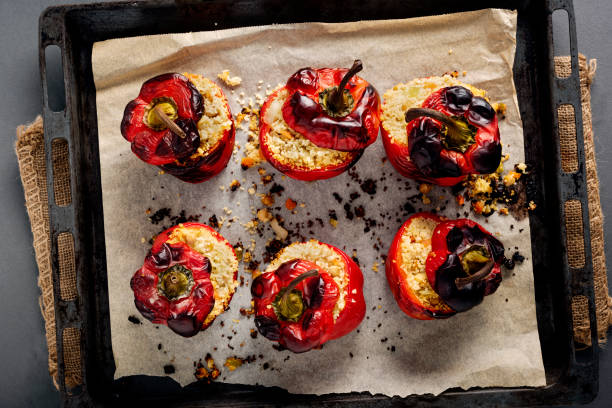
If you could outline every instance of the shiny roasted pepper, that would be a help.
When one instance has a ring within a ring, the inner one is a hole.
[[[333,247],[337,252],[342,252],[348,278],[345,297],[345,306],[334,320],[334,309],[340,295],[338,286],[329,273],[312,262],[304,259],[295,259],[282,263],[276,270],[264,273],[256,278],[250,288],[255,304],[255,323],[258,330],[265,337],[296,353],[305,352],[318,347],[331,340],[344,336],[356,328],[365,317],[365,301],[363,295],[363,276],[358,266],[345,254],[337,248]]]
[[[444,301],[448,305],[457,312],[463,312],[481,303],[484,297],[495,292],[502,281],[501,268],[504,258],[504,245],[476,222],[466,219],[442,221],[435,229],[432,238],[432,249],[426,261],[426,273],[432,287]]]
[[[502,280],[500,267],[504,259],[504,248],[500,241],[495,238],[477,223],[466,219],[450,220],[431,213],[416,213],[405,222],[397,233],[389,250],[386,262],[386,275],[391,290],[399,306],[407,315],[420,320],[443,319],[468,310],[482,302],[484,296],[494,293]],[[414,232],[411,227],[415,221],[421,226]],[[403,245],[415,245],[411,248],[403,248]]]
[[[127,104],[121,124],[121,132],[124,138],[130,142],[132,151],[142,160],[150,164],[158,166],[168,173],[184,181],[195,183],[203,182],[217,174],[225,168],[233,150],[235,130],[229,105],[220,88],[216,90],[219,97],[223,98],[227,116],[232,122],[231,128],[225,131],[220,140],[206,152],[198,152],[201,142],[198,123],[204,112],[204,99],[196,87],[186,76],[176,73],[166,73],[147,80],[142,86],[138,97]]]
[[[427,277],[424,265],[420,268],[423,262],[415,262],[411,264],[421,269],[416,273],[411,273],[403,263],[402,248],[404,236],[408,234],[413,222],[428,220],[437,224],[444,220],[436,214],[421,212],[412,215],[400,228],[396,234],[387,254],[385,269],[387,280],[392,293],[401,310],[411,317],[422,320],[430,320],[450,317],[456,313],[435,294],[426,295],[418,289],[425,289]],[[429,242],[429,236],[424,241],[424,247]],[[427,253],[421,260],[425,261]],[[411,243],[414,238],[410,237]]]
[[[324,68],[320,69],[304,68],[299,70],[289,78],[286,86],[290,94],[282,109],[284,119],[291,128],[303,135],[319,147],[348,152],[362,150],[375,141],[377,137],[380,123],[379,98],[377,91],[366,80],[354,75],[362,69],[361,61],[357,60],[351,69],[336,69]]]
[[[268,97],[261,110],[260,137],[260,149],[267,161],[280,171],[293,178],[308,181],[330,178],[342,173],[356,163],[363,153],[364,149],[376,140],[380,123],[380,103],[378,94],[374,87],[355,74],[362,69],[361,61],[356,60],[351,69],[341,69],[323,68],[319,69],[307,68],[300,69],[290,77],[285,86]],[[342,163],[320,168],[303,168],[286,163],[276,157],[268,145],[268,135],[271,125],[265,122],[266,113],[270,104],[282,90],[290,93],[282,107],[282,116],[288,127],[301,135],[318,147],[350,153]]]
[[[174,242],[171,238],[173,231],[179,228],[206,229],[215,239],[225,242],[231,248],[230,244],[212,228],[204,224],[188,222],[169,228],[158,235],[144,261],[143,265],[131,278],[130,285],[134,293],[135,306],[145,318],[156,324],[164,324],[181,336],[190,337],[207,328],[215,319],[209,317],[215,305],[215,290],[211,280],[212,265],[209,258],[182,242]],[[229,304],[233,290],[228,297],[220,301]],[[237,280],[237,269],[234,273],[233,280]]]
[[[213,286],[210,279],[211,265],[208,258],[183,243],[175,243],[169,244],[158,239],[146,257],[143,265],[133,276],[130,283],[134,294],[136,307],[144,317],[156,324],[164,324],[181,336],[190,337],[198,333],[202,328],[203,322],[213,308],[215,302]]]
[[[409,109],[405,115],[408,144],[407,151],[387,142],[385,146],[391,161],[402,174],[408,177],[444,186],[454,185],[462,181],[468,174],[484,174],[493,173],[500,164],[502,150],[496,113],[492,106],[482,97],[474,96],[470,90],[462,86],[452,86],[439,89],[434,92],[422,103],[422,107]],[[410,160],[403,159],[406,154]]]

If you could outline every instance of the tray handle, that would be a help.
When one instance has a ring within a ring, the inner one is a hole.
[[[590,239],[590,231],[583,128],[576,27],[573,5],[571,0],[548,0],[548,6],[549,44],[553,44],[552,17],[554,11],[563,10],[567,11],[570,43],[571,73],[568,77],[559,77],[555,74],[554,59],[554,47],[550,46],[549,53],[550,70],[549,81],[551,100],[551,111],[553,122],[554,152],[556,156],[557,188],[560,197],[559,210],[565,225],[560,227],[562,251],[566,258],[562,265],[565,284],[568,317],[572,317],[572,309],[579,303],[588,303],[588,312],[592,347],[578,349],[574,336],[574,321],[568,328],[574,354],[574,364],[584,366],[593,365],[597,370],[597,334],[593,284],[593,270]],[[575,171],[565,171],[562,167],[560,142],[559,109],[563,104],[573,107],[575,127],[575,152],[577,168],[573,166]],[[568,248],[568,236],[575,242],[582,235],[582,246],[578,245],[574,248]]]
[[[66,84],[70,83],[66,66],[68,62],[66,42],[65,12],[61,8],[51,7],[41,13],[39,21],[39,59],[43,100],[44,145],[46,165],[51,254],[56,331],[57,367],[57,382],[67,404],[71,406],[70,399],[84,392],[85,382],[83,355],[82,351],[85,347],[84,325],[85,319],[83,305],[80,262],[74,255],[80,251],[80,238],[75,212],[75,191],[74,140],[72,136],[72,105]],[[63,67],[64,91],[66,98],[64,109],[60,111],[53,111],[49,105],[46,58],[45,51],[47,47],[53,45],[60,47]],[[68,158],[70,182],[68,186],[57,186],[54,176],[58,170],[52,160],[54,149],[63,148]],[[71,238],[72,251],[59,251],[59,241],[69,243]],[[81,352],[65,355],[64,351],[67,346],[73,349],[78,346]],[[66,273],[71,277],[70,287],[66,287]],[[58,193],[68,198],[58,200]],[[62,276],[65,282],[62,286]]]

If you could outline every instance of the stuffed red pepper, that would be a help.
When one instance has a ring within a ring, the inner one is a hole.
[[[354,165],[361,156],[365,148],[376,140],[380,123],[379,114],[379,96],[373,86],[355,74],[362,69],[361,62],[357,60],[351,69],[305,68],[299,70],[289,78],[287,84],[270,95],[262,106],[260,114],[260,148],[263,155],[274,167],[292,178],[309,181],[334,177]]]
[[[392,292],[399,306],[405,313],[414,318],[424,320],[447,318],[457,313],[468,310],[482,302],[484,297],[495,292],[501,281],[501,265],[504,259],[504,248],[501,243],[477,223],[467,219],[447,220],[432,213],[417,213],[410,217],[402,226],[396,235],[390,248],[386,262],[386,276]]]
[[[190,337],[207,328],[228,306],[237,286],[238,260],[231,244],[215,231],[206,225],[197,223],[184,223],[166,230],[157,236],[150,251],[145,258],[144,264],[133,276],[130,283],[134,294],[135,306],[145,318],[157,324],[165,324],[176,333],[185,337]]]
[[[388,158],[398,172],[407,177],[444,186],[454,185],[463,180],[470,174],[488,174],[496,171],[501,161],[501,144],[496,113],[485,97],[485,92],[470,85],[462,83],[450,75],[417,79],[405,84],[399,84],[385,93],[381,116],[383,142]]]
[[[282,250],[263,273],[254,280],[251,290],[255,305],[255,323],[258,330],[265,337],[296,353],[300,353],[319,347],[328,341],[344,336],[356,328],[365,317],[365,303],[363,293],[363,276],[361,270],[350,257],[336,247],[314,240],[291,244]]]
[[[235,126],[228,102],[220,88],[207,78],[193,74],[166,73],[150,79],[143,84],[137,98],[129,102],[125,109],[121,127],[122,136],[131,143],[132,151],[142,160],[150,164],[158,166],[166,172],[186,182],[197,183],[205,181],[219,173],[226,167],[233,151],[235,136]]]

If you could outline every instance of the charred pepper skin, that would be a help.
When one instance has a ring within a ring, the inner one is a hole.
[[[303,135],[316,145],[320,147],[342,151],[351,152],[364,149],[375,141],[377,137],[380,123],[380,102],[378,93],[368,82],[357,76],[352,77],[345,88],[350,94],[352,105],[349,111],[343,116],[333,117],[324,110],[322,99],[326,98],[325,91],[339,85],[349,69],[338,69],[324,68],[320,69],[304,68],[299,70],[289,78],[286,87],[290,94],[282,109],[283,117],[286,123],[293,129]]]
[[[333,311],[340,295],[338,286],[329,274],[312,262],[301,259],[290,260],[282,264],[274,271],[264,273],[256,278],[250,288],[255,304],[255,321],[258,331],[265,337],[296,353],[305,352],[322,345],[328,341],[344,336],[356,328],[365,317],[365,301],[363,295],[363,276],[357,265],[344,253],[344,259],[349,280],[346,290],[345,306],[334,322]],[[301,312],[290,315],[282,305],[282,297],[295,280],[309,273],[317,275],[308,277],[296,284],[290,292],[300,292],[294,299],[300,299],[303,305]],[[333,247],[338,252],[343,252]]]
[[[336,176],[350,168],[359,160],[365,149],[377,139],[380,123],[380,99],[376,89],[363,79],[355,75],[361,68],[361,62],[357,59],[351,69],[311,68],[302,68],[290,77],[285,86],[271,95],[262,106],[260,117],[260,148],[265,159],[281,172],[295,179],[306,181],[326,179]],[[296,166],[289,163],[284,163],[275,157],[268,145],[269,125],[265,123],[265,114],[271,102],[281,92],[286,91],[289,95],[282,107],[282,115],[289,128],[297,132],[319,147],[351,153],[342,163],[317,169]],[[340,99],[333,97],[342,94]]]
[[[501,268],[504,258],[504,248],[503,244],[477,223],[466,219],[443,221],[435,228],[432,238],[432,250],[427,258],[426,265],[427,276],[433,288],[448,305],[459,313],[468,310],[482,302],[484,297],[495,292],[502,281]],[[468,260],[467,255],[471,252],[475,252],[478,259]],[[471,276],[475,279],[469,283],[465,279]],[[465,271],[466,267],[470,269],[470,275]],[[479,269],[482,276],[476,276]]]
[[[216,239],[225,241],[216,231],[204,224],[188,222],[167,229],[158,235],[145,259],[143,266],[134,274],[130,282],[131,287],[134,293],[136,307],[144,317],[156,324],[164,324],[178,334],[185,337],[191,337],[204,330],[212,324],[214,319],[204,323],[215,305],[214,288],[210,279],[210,275],[212,266],[208,258],[181,242],[168,243],[171,233],[178,228],[200,228],[207,229]],[[183,273],[182,267],[188,270],[193,281],[184,294],[175,298],[166,296],[159,282],[172,267]],[[238,271],[236,270],[232,279],[236,280]],[[231,302],[231,296],[226,303]]]
[[[413,221],[418,218],[427,218],[439,223],[444,219],[435,214],[424,212],[420,212],[412,215],[400,228],[394,238],[390,247],[385,264],[385,270],[388,283],[394,297],[401,310],[409,316],[421,320],[430,320],[447,318],[454,315],[455,311],[442,307],[435,308],[425,305],[417,296],[407,283],[406,274],[402,269],[401,264],[401,245],[402,237]]]
[[[204,112],[204,100],[198,90],[188,78],[178,73],[166,73],[150,79],[143,84],[137,98],[129,102],[125,109],[121,125],[121,132],[124,138],[130,142],[132,151],[142,160],[150,164],[158,166],[168,173],[186,182],[195,183],[206,181],[223,170],[231,157],[235,138],[235,128],[233,120],[231,128],[225,131],[219,142],[203,155],[195,154],[200,144],[200,136],[197,124]],[[156,122],[152,109],[158,105],[163,106],[170,119],[185,133],[186,137],[181,137],[166,127]],[[228,102],[219,88],[220,95],[224,99],[227,115],[231,120],[232,117]]]
[[[176,243],[170,244],[163,242],[153,247],[146,257],[143,266],[133,276],[130,283],[134,294],[136,307],[144,317],[156,324],[165,324],[176,333],[185,337],[192,337],[201,330],[204,320],[213,308],[215,302],[214,291],[210,278],[211,265],[208,258],[193,250],[183,243]],[[171,296],[163,290],[166,274],[174,272],[180,277],[181,272],[188,283],[184,293],[176,297]]]
[[[337,176],[352,167],[359,159],[363,153],[363,149],[351,153],[350,157],[344,162],[336,165],[327,166],[320,169],[311,169],[281,162],[275,156],[268,146],[268,137],[270,130],[270,126],[264,121],[265,115],[271,103],[274,99],[283,89],[283,87],[270,95],[268,99],[264,102],[260,111],[260,131],[259,135],[261,152],[265,159],[275,168],[284,174],[292,178],[303,181],[311,181],[327,179]]]
[[[473,95],[471,91],[462,86],[452,86],[439,89],[431,94],[422,104],[422,108],[433,110],[444,116],[445,124],[438,118],[424,114],[420,116],[416,111],[420,108],[408,110],[406,132],[408,139],[408,145],[394,143],[383,128],[383,143],[390,161],[399,172],[406,177],[444,186],[452,186],[462,181],[470,174],[486,174],[494,172],[499,166],[501,159],[501,145],[497,117],[494,109],[484,98]],[[457,128],[462,128],[466,132],[456,137],[460,132],[452,132]],[[458,125],[449,127],[449,123]]]

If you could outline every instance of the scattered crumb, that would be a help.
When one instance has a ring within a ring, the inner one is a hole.
[[[274,218],[271,212],[265,208],[264,208],[257,210],[257,217],[260,221],[264,222],[268,222]]]
[[[223,365],[229,369],[229,371],[233,371],[243,365],[244,360],[235,356],[233,357],[228,357]]]
[[[235,179],[230,183],[229,187],[232,192],[236,191],[241,185],[241,183],[237,180]]]
[[[292,211],[296,208],[297,204],[298,203],[290,198],[288,198],[285,203],[285,207],[290,211]]]
[[[231,77],[230,78],[230,74],[229,70],[225,70],[221,73],[216,76],[223,81],[226,85],[233,87],[235,87],[241,84],[242,80],[243,79],[237,76]]]
[[[276,234],[276,238],[280,240],[284,240],[286,239],[288,235],[288,231],[281,226],[279,224],[275,217],[274,219],[271,220],[270,225],[272,229],[275,233]]]
[[[266,194],[261,197],[261,202],[266,206],[270,207],[274,205],[275,203],[275,199],[273,195],[269,194]]]

